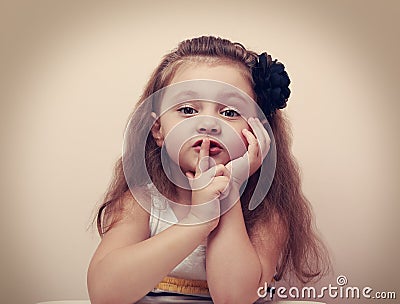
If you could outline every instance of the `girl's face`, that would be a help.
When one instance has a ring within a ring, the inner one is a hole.
[[[207,101],[194,98],[187,98],[182,102],[178,102],[171,106],[166,107],[166,111],[161,111],[162,114],[152,128],[152,134],[160,148],[165,144],[168,155],[181,169],[183,173],[190,171],[194,172],[196,167],[201,143],[206,136],[210,138],[211,142],[209,154],[216,164],[227,164],[230,160],[241,156],[246,152],[248,144],[242,133],[243,128],[250,130],[246,118],[239,114],[244,112],[237,108],[246,108],[247,116],[255,116],[255,110],[248,110],[254,107],[250,104],[237,106],[228,101],[215,99]],[[251,85],[237,67],[224,64],[211,66],[205,63],[189,63],[182,66],[177,70],[170,84],[193,80],[204,79],[226,83],[242,91],[252,98],[254,97]]]

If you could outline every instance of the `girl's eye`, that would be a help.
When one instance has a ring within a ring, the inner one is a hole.
[[[197,113],[198,111],[193,108],[189,106],[184,106],[180,108],[179,107],[178,111],[185,115],[192,115]]]
[[[221,115],[228,117],[236,117],[241,115],[235,110],[233,109],[226,109],[222,111],[221,110]]]

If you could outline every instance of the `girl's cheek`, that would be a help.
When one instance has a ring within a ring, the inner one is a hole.
[[[241,135],[232,133],[230,137],[226,137],[226,141],[222,141],[223,143],[226,147],[227,148],[230,160],[235,159],[242,156],[246,153],[248,144],[246,139]]]

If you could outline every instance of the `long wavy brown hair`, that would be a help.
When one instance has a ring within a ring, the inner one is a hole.
[[[291,134],[289,124],[283,113],[279,109],[274,115],[267,117],[274,135],[277,155],[275,175],[271,186],[262,203],[255,210],[248,210],[248,205],[256,184],[259,172],[250,177],[246,187],[241,197],[242,208],[246,226],[249,235],[261,227],[270,227],[278,217],[279,227],[274,227],[284,235],[284,243],[281,257],[276,270],[275,280],[279,280],[285,275],[297,278],[300,282],[305,283],[319,279],[328,272],[330,265],[329,257],[326,248],[316,233],[310,203],[302,193],[299,168],[291,152]],[[153,73],[148,82],[141,97],[132,113],[130,118],[139,106],[154,93],[168,85],[179,67],[184,64],[193,63],[226,64],[237,66],[247,80],[254,85],[250,72],[256,63],[258,57],[256,53],[245,49],[243,45],[225,39],[209,36],[203,36],[198,38],[182,41],[177,48],[165,56]],[[149,114],[152,110],[150,102],[148,107],[137,121],[130,125],[127,135],[132,146],[145,143],[145,163],[146,169],[152,181],[159,190],[168,197],[173,196],[175,188],[164,173],[161,163],[161,151],[149,131],[153,122]],[[101,236],[111,229],[113,225],[121,219],[124,208],[122,198],[129,190],[128,183],[131,187],[133,182],[128,182],[124,173],[123,159],[121,155],[115,166],[114,176],[96,215],[97,228]],[[134,162],[134,156],[130,168],[140,173],[144,164]],[[145,181],[136,176],[135,185],[141,186]]]

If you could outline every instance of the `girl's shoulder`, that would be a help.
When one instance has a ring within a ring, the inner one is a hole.
[[[105,234],[118,227],[123,226],[136,226],[140,225],[144,226],[146,222],[148,223],[150,218],[149,211],[148,213],[144,207],[144,204],[148,204],[144,201],[146,191],[142,191],[142,189],[138,188],[133,191],[130,188],[123,193],[117,198],[108,206],[106,206],[103,216],[103,226],[107,228]],[[134,196],[132,192],[136,194]]]
[[[127,246],[140,242],[150,237],[149,220],[149,215],[140,205],[128,189],[118,200],[119,210],[118,215],[110,216],[109,219],[112,224],[107,231],[102,235],[100,243],[92,259],[91,264],[95,264],[105,257],[108,254],[117,248],[121,248]],[[107,210],[105,215],[107,218]],[[107,226],[109,223],[105,222]]]

